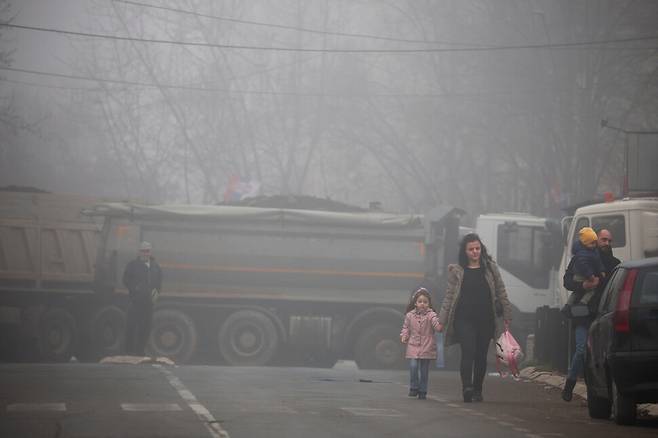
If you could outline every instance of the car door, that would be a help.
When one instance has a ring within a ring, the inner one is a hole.
[[[607,383],[605,373],[605,366],[612,338],[614,323],[613,318],[619,290],[623,284],[626,272],[623,268],[618,268],[613,273],[602,294],[598,314],[590,326],[588,341],[588,359],[587,364],[593,380],[587,384],[600,388],[607,388]]]
[[[633,292],[631,305],[632,351],[640,353],[658,352],[658,265],[641,269],[638,275]]]

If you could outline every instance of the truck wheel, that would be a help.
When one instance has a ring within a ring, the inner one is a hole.
[[[624,425],[630,425],[636,422],[636,403],[632,396],[621,394],[613,379],[611,387],[612,399],[612,414],[617,424]]]
[[[125,312],[116,306],[111,305],[102,307],[90,318],[90,350],[93,358],[97,359],[107,356],[121,354],[126,332],[126,316]]]
[[[198,338],[196,328],[192,319],[184,313],[180,311],[172,309],[163,309],[155,311],[147,349],[150,355],[167,357],[177,363],[184,363],[188,362],[196,351]]]
[[[39,319],[38,334],[38,345],[41,358],[46,361],[63,362],[68,361],[71,357],[77,341],[77,328],[75,318],[67,310],[60,308],[50,308],[43,313]]]
[[[377,325],[366,329],[358,338],[355,346],[354,357],[359,368],[364,369],[399,369],[405,366],[403,345],[399,340],[399,328],[389,325]]]
[[[262,313],[250,310],[241,310],[230,315],[221,326],[218,336],[218,346],[221,354],[228,364],[233,365],[261,366],[270,362],[277,350],[279,341],[277,330],[272,321]]]

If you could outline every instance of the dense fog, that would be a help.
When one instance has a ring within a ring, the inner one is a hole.
[[[0,185],[29,186],[51,191],[151,202],[218,203],[233,195],[311,195],[366,207],[370,201],[378,201],[389,211],[420,212],[439,204],[455,205],[474,215],[485,212],[520,211],[559,217],[562,207],[623,190],[624,150],[629,131],[655,130],[658,125],[658,3],[654,1],[482,1],[351,1],[79,0],[48,2],[40,0],[1,1],[0,41]]]

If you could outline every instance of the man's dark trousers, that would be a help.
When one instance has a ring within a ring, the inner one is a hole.
[[[150,297],[140,296],[131,299],[130,307],[128,312],[126,338],[127,343],[126,347],[128,354],[135,355],[145,355],[145,348],[150,334],[153,309],[153,305]]]

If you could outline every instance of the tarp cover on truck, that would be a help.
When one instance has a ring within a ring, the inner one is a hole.
[[[311,224],[323,224],[339,226],[372,226],[410,228],[417,228],[422,226],[421,216],[409,214],[405,215],[379,212],[371,212],[355,213],[286,209],[251,207],[203,205],[149,205],[130,203],[101,203],[83,212],[88,215],[93,216],[124,217],[157,220],[175,219],[212,220],[241,220],[306,223]]]

